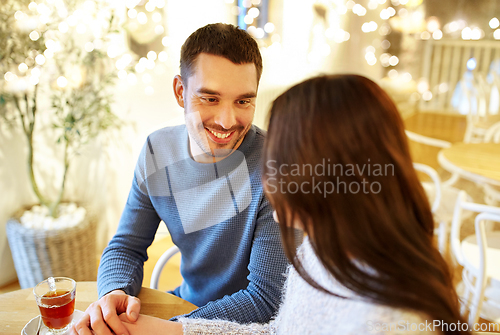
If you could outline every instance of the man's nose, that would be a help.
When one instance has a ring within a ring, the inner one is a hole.
[[[225,129],[231,129],[236,123],[236,119],[235,110],[233,105],[228,103],[229,104],[226,104],[222,105],[217,114],[215,117],[215,123]]]

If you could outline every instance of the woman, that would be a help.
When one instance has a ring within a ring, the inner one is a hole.
[[[469,333],[456,331],[457,322],[464,323],[458,311],[458,299],[446,264],[433,243],[433,220],[428,201],[413,169],[402,121],[394,104],[385,92],[371,80],[358,75],[334,75],[313,78],[294,86],[275,100],[271,109],[268,134],[264,157],[263,183],[282,230],[285,251],[292,263],[285,287],[283,301],[276,319],[268,324],[241,325],[225,321],[180,319],[180,324],[166,322],[164,327],[186,334],[354,334],[375,333],[392,334]],[[132,335],[145,327],[157,328],[155,319],[141,316],[135,325],[128,325]],[[301,228],[307,236],[297,252],[293,231]]]

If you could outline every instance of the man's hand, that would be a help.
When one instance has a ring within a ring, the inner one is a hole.
[[[139,316],[136,322],[130,323],[126,314],[122,314],[118,317],[123,321],[123,323],[131,335],[153,335],[160,334],[179,335],[183,334],[182,324],[181,323],[169,321],[154,317],[143,315]]]
[[[139,299],[128,295],[123,290],[115,290],[102,297],[101,299],[91,304],[87,309],[84,315],[76,324],[72,326],[70,335],[111,335],[116,334],[131,335],[120,319],[118,315],[122,314],[122,319],[124,318],[133,323],[138,320],[141,304]]]

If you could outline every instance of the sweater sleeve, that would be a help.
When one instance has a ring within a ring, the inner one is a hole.
[[[118,230],[104,251],[99,265],[97,282],[99,298],[116,289],[121,289],[130,295],[136,296],[140,293],[143,277],[143,264],[148,259],[147,250],[154,239],[160,220],[158,215],[151,203],[149,196],[145,193],[144,182],[145,177],[143,165],[145,146],[139,158],[131,188],[127,201],[118,226]]]
[[[238,324],[238,323],[220,320],[210,320],[196,319],[180,318],[179,320],[183,326],[183,331],[184,335],[217,335],[221,334],[236,335],[272,335],[276,334],[274,326],[274,320],[266,324],[260,324],[256,323],[248,324]]]
[[[254,322],[267,323],[276,313],[280,304],[282,291],[285,279],[285,274],[288,263],[282,247],[279,226],[274,220],[272,214],[273,210],[268,200],[263,196],[257,216],[257,222],[252,245],[248,268],[249,272],[248,278],[249,282],[248,287],[218,300],[209,303],[183,316],[188,318],[221,319],[243,323],[250,323]],[[176,321],[177,317],[170,319]]]

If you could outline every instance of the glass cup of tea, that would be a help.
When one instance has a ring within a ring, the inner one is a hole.
[[[45,334],[53,334],[55,335],[64,333],[71,327],[72,323],[73,315],[75,304],[76,286],[76,282],[72,279],[64,277],[50,277],[35,286],[33,290],[43,323],[48,328],[48,332]]]

